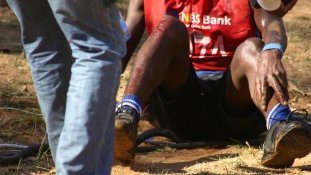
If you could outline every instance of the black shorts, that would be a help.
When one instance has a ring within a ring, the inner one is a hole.
[[[251,115],[237,117],[228,115],[225,111],[221,109],[221,103],[224,98],[227,72],[220,78],[216,79],[208,78],[204,80],[197,77],[192,65],[189,67],[189,74],[186,82],[182,87],[174,100],[164,103],[165,99],[161,95],[161,90],[156,90],[150,98],[150,105],[148,108],[148,114],[147,114],[149,121],[159,127],[168,129],[187,140],[194,141],[212,140],[214,141],[219,140],[242,139],[254,138],[266,130],[265,121],[263,114],[259,110],[255,109]]]

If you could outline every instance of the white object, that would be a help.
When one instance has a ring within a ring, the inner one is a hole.
[[[264,9],[269,11],[273,11],[279,8],[281,4],[281,0],[257,0],[258,4]]]

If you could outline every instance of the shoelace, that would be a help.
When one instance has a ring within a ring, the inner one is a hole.
[[[121,107],[118,107],[116,111],[116,114],[123,112],[122,111]]]
[[[302,111],[305,112],[305,116],[300,119],[304,120],[308,115],[308,113],[306,109],[304,109],[300,108],[302,109],[297,109],[290,112],[286,118],[286,121],[290,121],[289,120],[290,115],[298,111]]]
[[[116,114],[118,114],[114,117],[117,119],[127,120],[125,121],[132,123],[134,120],[135,122],[135,116],[134,118],[133,114],[129,113],[125,110],[121,109],[121,107],[120,107],[118,108],[117,109]],[[117,115],[120,113],[126,114],[128,115]]]
[[[287,116],[285,120],[284,119],[280,119],[270,118],[269,119],[270,124],[272,120],[277,121],[285,121],[287,122],[291,120],[290,117],[292,114],[298,112],[296,111],[301,111],[305,112],[305,116],[300,118],[294,117],[293,115],[293,118],[303,120],[308,116],[308,113],[306,109],[300,108],[295,110],[294,110],[290,112]],[[266,127],[269,129],[272,127]]]
[[[121,105],[122,106],[116,107],[116,111],[115,109],[116,113],[118,113],[122,112],[122,111],[121,107],[123,106],[123,98],[125,97],[122,97],[121,101]]]

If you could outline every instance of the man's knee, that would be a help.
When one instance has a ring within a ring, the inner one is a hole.
[[[183,23],[178,19],[177,18],[172,16],[166,15],[161,19],[159,23],[153,30],[151,34],[151,38],[152,36],[157,37],[165,37],[166,39],[171,38],[172,38],[178,41],[178,40],[183,39],[187,39],[188,41],[188,31],[184,23]]]
[[[261,52],[263,45],[263,43],[261,39],[256,37],[252,37],[247,39],[240,45],[238,49],[241,49],[243,54],[250,55],[250,56],[253,55],[253,57],[257,57]]]
[[[249,66],[250,64],[253,65],[259,57],[263,46],[263,43],[261,39],[256,37],[254,37],[246,40],[237,48],[234,58],[232,62],[233,64],[231,65],[234,65],[234,62],[237,62],[239,66],[243,66],[242,67],[246,65]]]

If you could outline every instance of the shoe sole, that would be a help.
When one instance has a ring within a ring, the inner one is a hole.
[[[134,159],[135,156],[134,151],[134,147],[133,149],[136,140],[133,141],[133,139],[130,135],[130,134],[125,131],[124,129],[116,127],[119,125],[116,125],[115,134],[115,140],[114,145],[115,143],[114,150],[114,157],[120,160],[127,160]]]
[[[309,129],[307,127],[303,125],[299,125],[286,133],[280,137],[279,138],[276,142],[276,149],[275,154],[262,163],[264,166],[271,167],[289,167],[293,164],[295,159],[304,157],[310,153],[311,149],[311,133]]]

